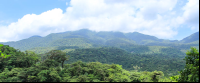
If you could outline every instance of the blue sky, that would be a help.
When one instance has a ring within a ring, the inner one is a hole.
[[[0,27],[1,33],[0,38],[0,42],[14,41],[18,41],[22,39],[28,38],[34,35],[45,36],[51,33],[56,33],[68,31],[73,31],[81,29],[86,28],[93,31],[118,31],[126,33],[129,32],[134,32],[136,31],[145,34],[151,35],[161,39],[180,40],[194,33],[199,31],[199,0],[138,0],[0,0]]]

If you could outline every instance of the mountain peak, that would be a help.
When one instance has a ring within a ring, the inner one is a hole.
[[[182,41],[180,42],[187,43],[193,42],[199,40],[199,31],[195,33],[193,33],[193,34],[189,36],[184,38],[185,39],[180,40]]]
[[[80,31],[91,31],[88,29],[79,29],[81,30],[77,30]]]
[[[29,38],[33,37],[37,37],[41,38],[41,36],[35,35],[33,36],[32,36]]]

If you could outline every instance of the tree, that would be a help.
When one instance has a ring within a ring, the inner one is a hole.
[[[184,69],[179,72],[180,73],[180,77],[178,78],[178,82],[199,82],[199,53],[197,49],[193,47],[191,47],[191,50],[186,52],[187,55],[184,60],[186,61],[186,65]]]
[[[66,53],[61,51],[62,50],[52,50],[47,53],[46,54],[48,59],[52,59],[60,63],[61,63],[63,69],[63,67],[64,61],[68,60],[69,56],[66,57]]]
[[[62,79],[61,78],[57,72],[54,68],[50,68],[49,70],[43,70],[37,74],[37,76],[39,80],[39,82],[58,82]]]
[[[26,56],[27,56],[34,62],[31,62],[36,64],[37,61],[39,61],[39,54],[38,56],[35,52],[29,51],[25,51]]]
[[[1,44],[0,45],[0,55],[1,59],[9,57],[11,55],[7,55],[3,53],[2,54],[1,47],[5,45]]]

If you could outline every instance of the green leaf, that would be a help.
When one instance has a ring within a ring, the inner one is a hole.
[[[5,54],[1,53],[1,56],[4,57],[4,55]]]

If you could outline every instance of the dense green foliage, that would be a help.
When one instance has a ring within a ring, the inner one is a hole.
[[[0,55],[1,59],[6,58],[7,58],[11,55],[7,55],[3,53],[2,52],[1,50],[0,50]],[[1,49],[1,48],[3,45],[4,44],[0,44],[0,49]]]
[[[0,71],[2,71],[6,68],[8,68],[8,70],[12,70],[11,69],[16,67],[20,67],[24,68],[25,67],[29,67],[35,64],[39,59],[37,56],[39,56],[33,52],[29,51],[21,52],[20,51],[6,45],[3,46],[1,46],[0,49],[2,50],[0,50],[2,53],[0,54],[10,55],[10,56],[6,58],[2,58],[1,56],[0,63]]]
[[[124,50],[114,47],[103,47],[101,48],[94,48],[80,49],[76,49],[73,51],[68,52],[68,53],[66,54],[71,56],[69,61],[65,63],[72,63],[77,61],[80,60],[84,62],[95,62],[97,61],[102,63],[113,64],[111,63],[117,64],[121,64],[124,69],[131,70],[133,69],[133,66],[137,66],[135,65],[142,67],[140,70],[145,71],[152,71],[156,70],[163,71],[166,76],[169,76],[174,75],[179,73],[176,71],[179,71],[184,68],[185,64],[183,63],[185,63],[182,59],[186,56],[181,56],[182,52],[178,52],[175,50],[171,48],[170,49],[166,48],[161,49],[161,53],[152,53],[146,54],[141,52],[144,52],[148,50],[145,50],[145,47],[140,49],[135,49],[134,52],[136,53],[130,53]]]
[[[129,39],[123,38],[117,38],[113,39],[110,39],[105,42],[105,45],[109,46],[113,46],[118,47],[124,45],[128,45],[126,44],[130,45],[128,44],[134,44],[132,45],[136,44],[135,41]]]
[[[155,41],[161,41],[161,39],[159,39],[153,36],[143,34],[136,32],[132,32],[134,33],[127,33],[125,34],[127,38],[131,39],[135,41],[137,41],[135,42],[139,44],[143,44],[146,42],[141,42],[146,40]]]
[[[184,60],[186,60],[186,65],[184,69],[180,71],[180,76],[178,80],[180,82],[199,82],[199,52],[195,49],[197,48],[191,48],[191,50],[186,52],[187,55]]]
[[[199,39],[198,32],[180,41],[171,41],[167,40],[159,39],[153,36],[146,35],[139,33],[135,32],[131,33],[111,32],[102,31],[100,32],[95,32],[85,29],[75,31],[71,31],[60,33],[53,33],[45,37],[35,36],[15,42],[7,42],[0,45],[0,82],[199,82],[199,54],[197,49],[193,48],[185,54],[186,51],[190,49],[190,47],[195,47],[199,50]],[[183,60],[181,59],[186,58]]]
[[[3,58],[1,61],[0,82],[88,82],[94,82],[103,81],[114,82],[118,82],[145,81],[159,81],[159,77],[164,75],[161,71],[147,72],[132,72],[122,69],[121,65],[115,64],[109,65],[111,64],[103,64],[98,62],[84,63],[79,61],[79,62],[74,63],[70,64],[65,64],[63,67],[63,62],[69,58],[65,56],[67,55],[66,54],[58,50],[54,50],[50,51],[44,55],[44,56],[40,61],[39,56],[38,56],[32,52],[27,51],[23,52],[18,51],[11,47],[2,45],[1,48],[2,53],[6,53],[11,55],[11,56],[7,58]],[[61,63],[62,67],[58,65]],[[26,62],[21,62],[24,61]]]
[[[111,46],[120,47],[118,46],[133,44],[153,46],[175,46],[175,48],[177,48],[181,50],[189,50],[190,48],[190,46],[199,46],[199,43],[192,44],[188,44],[199,40],[198,37],[197,33],[185,38],[184,41],[188,41],[186,42],[174,41],[159,39],[153,36],[145,35],[141,33],[136,32],[130,33],[112,32],[108,32],[104,31],[96,32],[85,29],[80,29],[82,30],[74,31],[69,31],[61,33],[53,33],[48,35],[44,37],[37,36],[33,36],[29,38],[14,42],[6,42],[2,44],[7,45],[8,45],[13,47],[22,51],[28,50],[39,47],[47,47],[54,48],[60,46],[76,46],[80,48],[103,47],[101,46]]]
[[[155,53],[159,53],[166,54],[170,56],[175,56],[176,57],[181,56],[185,56],[185,53],[181,52],[180,50],[174,47],[170,47],[160,46],[154,46],[140,45],[126,44],[128,45],[121,45],[119,48],[123,49],[129,52],[137,54],[144,54]]]
[[[189,50],[191,46],[195,47],[193,46],[199,46],[199,42],[195,41],[196,42],[193,42],[185,44],[177,43],[178,44],[172,43],[161,43],[159,42],[149,43],[145,45],[152,46],[164,46],[176,48],[176,49],[181,50]],[[187,51],[183,52],[185,53]]]
[[[81,61],[77,61],[73,63],[69,64],[63,64],[64,62],[68,60],[69,57],[66,53],[59,50],[52,50],[42,55],[35,54],[34,52],[28,51],[22,52],[6,45],[4,45],[0,44],[0,48],[1,54],[10,55],[9,57],[0,59],[0,82],[173,82],[178,80],[179,81],[189,81],[187,82],[195,81],[197,82],[200,81],[195,78],[199,77],[199,73],[198,75],[199,69],[199,56],[198,52],[194,49],[187,53],[186,61],[186,65],[184,70],[183,72],[182,70],[180,75],[173,76],[168,78],[169,77],[165,77],[165,75],[162,71],[158,70],[148,71],[140,71],[143,67],[139,65],[132,66],[134,70],[129,70],[129,71],[122,68],[122,65],[116,64],[111,64],[96,62],[88,62],[86,63]],[[120,62],[121,57],[123,60],[123,57],[119,55],[127,56],[126,55],[129,57],[134,56],[129,53],[117,48],[112,48],[107,47],[103,48],[98,48],[98,50],[86,49],[77,49],[74,51],[81,50],[84,52],[87,52],[84,50],[88,50],[92,56],[91,52],[98,53],[99,53],[100,56],[102,53],[107,53],[103,56],[109,55],[108,56],[112,55],[116,55],[114,53],[115,52],[119,53],[118,58]],[[145,56],[139,55],[136,56],[140,57],[144,57]],[[146,55],[146,57],[150,58],[150,55]],[[130,63],[135,61],[130,61],[126,63]],[[74,55],[70,55],[70,57],[73,57]],[[151,56],[153,58],[157,56]],[[83,57],[84,55],[86,53],[83,53]],[[150,62],[145,62],[146,64]],[[154,63],[156,65],[160,65],[158,64]],[[185,80],[180,80],[183,78]],[[114,51],[112,54],[111,51]],[[169,62],[173,62],[171,61],[166,61]],[[157,62],[155,63],[160,63],[161,62]],[[105,51],[108,50],[107,52]],[[69,60],[70,61],[71,58]]]

